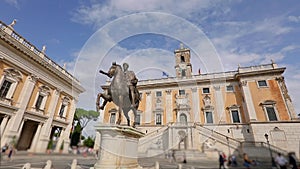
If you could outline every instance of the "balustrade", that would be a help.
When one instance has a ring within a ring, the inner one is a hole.
[[[72,75],[66,71],[59,65],[53,61],[44,54],[40,54],[43,53],[37,48],[21,36],[18,34],[13,30],[7,26],[7,25],[0,21],[0,29],[4,32],[9,35],[18,42],[22,45],[30,50],[34,53],[39,57],[43,59],[46,63],[50,64],[52,67],[65,75],[69,78],[78,83],[80,82]],[[6,31],[4,30],[8,29],[11,31]],[[10,34],[7,32],[11,32]]]

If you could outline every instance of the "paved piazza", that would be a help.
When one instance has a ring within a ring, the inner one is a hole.
[[[91,155],[86,156],[69,154],[65,155],[59,154],[29,154],[26,152],[17,152],[17,154],[13,156],[12,161],[8,161],[5,155],[1,160],[0,169],[19,169],[23,167],[25,163],[31,163],[32,169],[44,168],[47,160],[51,160],[53,165],[53,169],[70,169],[73,159],[77,159],[78,165],[83,169],[87,169],[94,166],[96,162],[95,156]],[[183,169],[196,169],[200,168],[205,169],[203,168],[211,169],[218,168],[218,163],[217,159],[212,159],[203,157],[200,161],[183,163],[181,162],[171,162],[167,159],[157,158],[153,158],[139,159],[139,164],[145,169],[155,169],[155,162],[158,161],[160,165],[160,169],[178,169],[180,164]],[[251,168],[269,169],[269,162],[262,162],[259,166],[258,165]],[[241,165],[240,158],[239,161],[240,165],[237,167],[231,167],[236,169],[245,168]]]

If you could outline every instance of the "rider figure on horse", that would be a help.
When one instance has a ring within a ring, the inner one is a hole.
[[[136,105],[136,101],[140,100],[139,99],[139,95],[135,95],[137,94],[136,93],[138,94],[137,87],[136,87],[138,80],[136,77],[134,72],[128,70],[129,66],[127,63],[123,63],[123,71],[125,75],[127,82],[127,84],[129,88],[129,93],[131,101],[131,107],[133,107],[133,109]]]
[[[131,107],[137,109],[136,105],[137,105],[136,103],[140,101],[140,99],[139,92],[136,86],[137,86],[138,79],[136,77],[134,72],[128,70],[129,66],[127,63],[124,63],[123,66],[123,71],[125,75],[126,81],[127,79],[127,83],[129,90],[129,96],[131,103]],[[104,100],[103,104],[99,107],[97,107],[97,112],[99,108],[100,108],[102,111],[107,103],[107,102],[111,102],[112,100],[110,88],[109,88],[107,92],[108,99],[104,99]],[[101,70],[99,72],[111,78],[114,76]],[[116,66],[116,62],[114,62],[113,61],[112,66]],[[100,92],[98,95],[98,98],[100,98],[101,94]],[[99,99],[96,104],[98,106],[99,104]]]

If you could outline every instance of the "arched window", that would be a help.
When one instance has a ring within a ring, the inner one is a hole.
[[[184,63],[185,62],[185,58],[182,54],[181,56],[180,59],[181,57],[181,62]]]

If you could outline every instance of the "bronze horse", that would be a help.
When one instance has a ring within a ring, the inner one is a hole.
[[[116,123],[116,124],[120,125],[122,118],[121,114],[123,110],[123,112],[127,120],[127,125],[130,126],[130,119],[128,115],[128,113],[131,109],[133,111],[134,117],[133,127],[135,127],[136,118],[137,116],[137,109],[139,105],[139,100],[140,102],[139,95],[136,100],[135,98],[135,102],[136,102],[134,107],[132,107],[130,94],[129,93],[129,88],[126,82],[126,78],[124,73],[120,65],[113,63],[108,72],[108,73],[105,72],[101,70],[100,69],[100,73],[104,74],[111,78],[113,78],[109,87],[108,92],[107,94],[103,93],[98,93],[96,102],[97,112],[99,109],[103,109],[107,102],[112,102],[119,107],[118,110],[118,117]],[[98,105],[100,104],[100,98],[104,99],[103,105],[102,106]],[[135,96],[139,94],[137,93]]]

